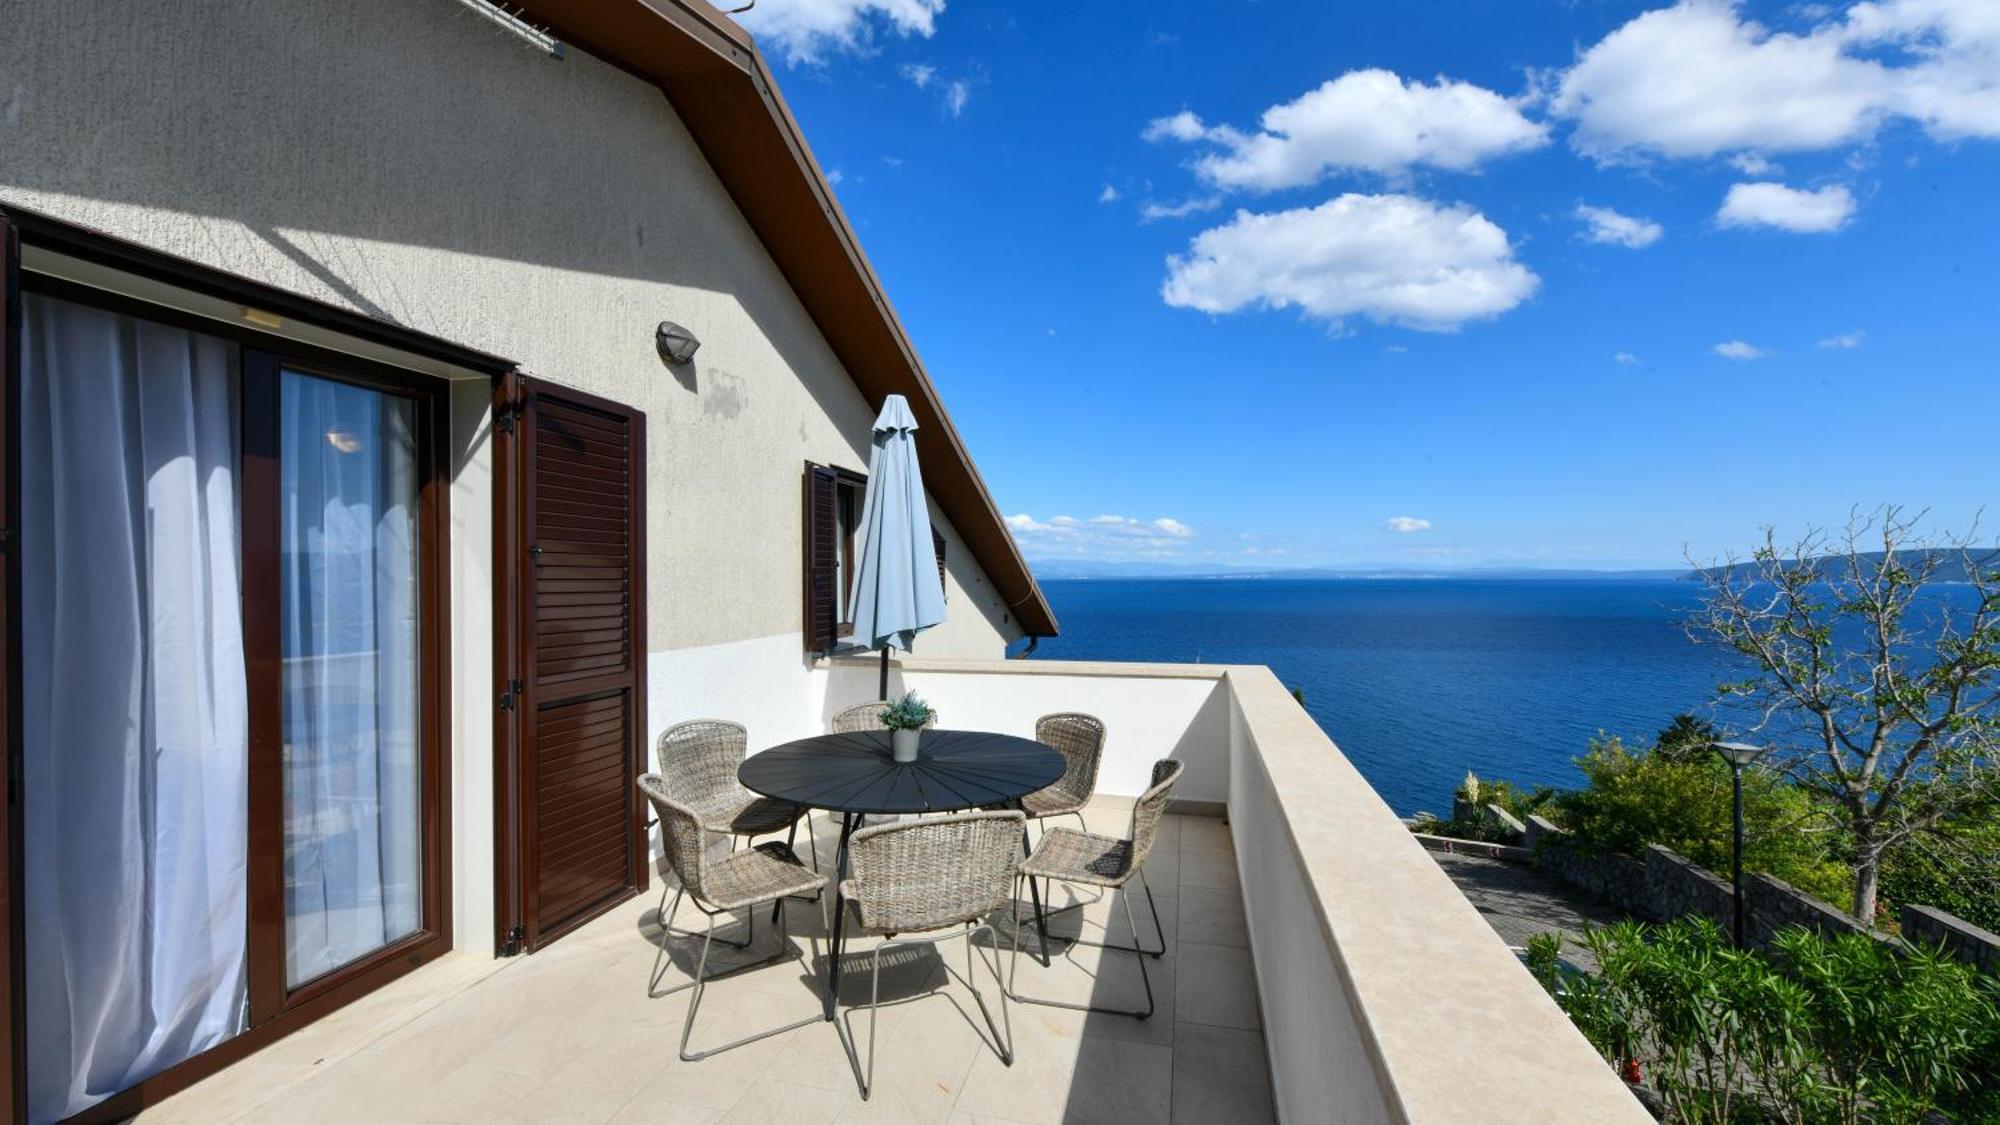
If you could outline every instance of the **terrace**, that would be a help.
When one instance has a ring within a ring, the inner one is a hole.
[[[693,1064],[675,1057],[687,993],[649,999],[645,984],[660,938],[654,893],[628,903],[536,956],[500,962],[456,953],[373,994],[146,1112],[147,1120],[565,1120],[1256,1121],[1645,1121],[1641,1108],[1268,668],[927,660],[900,665],[901,685],[924,693],[953,726],[1027,733],[1036,714],[1075,708],[1102,716],[1111,733],[1089,827],[1118,834],[1155,758],[1173,756],[1188,767],[1148,867],[1169,952],[1149,966],[1160,1008],[1150,1021],[1010,1003],[1016,1062],[1006,1068],[982,1039],[977,1007],[932,955],[908,955],[884,970],[875,1094],[861,1102],[841,1037],[821,1022]],[[1134,957],[1060,941],[1065,934],[1126,939],[1122,908],[1108,898],[1058,916],[1053,964],[1020,957],[1019,990],[1069,1001],[1138,1003],[1142,995]],[[703,1002],[697,1040],[714,1043],[811,1013],[823,981],[783,962],[712,984]],[[873,664],[836,662],[818,672],[826,714],[873,691]],[[816,911],[792,909],[792,936],[811,953],[825,951]],[[685,979],[697,942],[675,937],[668,985]],[[866,972],[843,977],[842,1005],[867,1002]],[[843,1020],[866,1049],[867,1011],[843,1008]],[[1092,899],[1090,890],[1057,888],[1056,903]],[[831,824],[818,817],[823,856],[831,855]],[[848,964],[865,964],[865,943],[854,943]]]

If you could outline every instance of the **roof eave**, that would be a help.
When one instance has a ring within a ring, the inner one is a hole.
[[[585,50],[660,87],[856,385],[874,402],[889,393],[904,393],[929,439],[919,443],[919,460],[928,486],[1024,631],[1037,637],[1057,634],[1057,620],[986,486],[762,56],[749,34],[704,0],[523,0],[525,16]]]

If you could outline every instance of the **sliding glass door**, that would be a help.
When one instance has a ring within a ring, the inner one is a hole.
[[[418,475],[416,405],[412,400],[286,368],[279,373],[281,519],[279,529],[282,642],[286,987],[295,988],[416,933],[422,923],[419,702]]]
[[[376,986],[448,948],[444,808],[442,395],[436,382],[45,279],[25,299],[15,424],[20,480],[22,787],[28,1117],[56,1121],[159,1082],[171,1088],[200,1075],[204,1054],[243,1035],[284,1029]]]

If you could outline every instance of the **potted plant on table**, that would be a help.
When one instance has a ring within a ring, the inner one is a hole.
[[[936,713],[922,698],[912,691],[893,703],[887,705],[881,714],[882,723],[891,732],[892,758],[899,763],[913,762],[917,757],[920,739],[923,729],[934,721]]]

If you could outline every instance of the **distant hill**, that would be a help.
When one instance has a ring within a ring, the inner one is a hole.
[[[1898,555],[1906,567],[1914,567],[1926,553],[1936,557],[1937,568],[1932,581],[1965,582],[1970,580],[1963,553],[1950,549],[1898,551]],[[2000,550],[1976,550],[1971,553],[1975,564],[1984,566],[1989,572],[2000,568]],[[1829,556],[1819,561],[1830,576],[1845,577],[1849,561],[1843,556]],[[1863,569],[1879,568],[1887,552],[1866,552],[1859,555]],[[1687,572],[1686,577],[1691,579],[1722,574],[1726,567],[1710,567]],[[1798,567],[1801,561],[1794,559],[1783,564],[1789,569]],[[1736,568],[1740,571],[1747,565],[1739,563]]]

